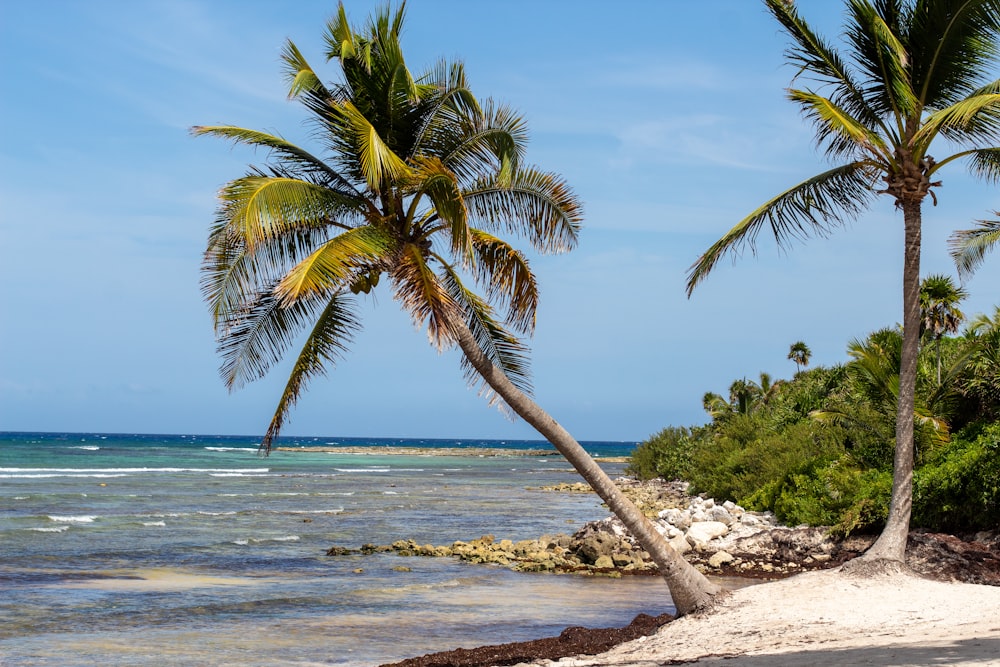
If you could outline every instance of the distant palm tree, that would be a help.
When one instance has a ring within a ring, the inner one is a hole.
[[[920,291],[920,301],[922,325],[921,330],[931,336],[935,341],[937,364],[937,383],[941,383],[941,338],[948,333],[956,333],[965,316],[957,305],[968,296],[963,288],[956,286],[950,277],[942,274],[934,274],[927,277],[922,281]]]
[[[768,229],[780,245],[815,234],[823,236],[868,208],[879,194],[888,194],[902,212],[904,226],[903,293],[903,343],[900,362],[893,487],[888,521],[877,541],[854,567],[900,566],[904,559],[912,506],[914,403],[920,323],[919,293],[922,208],[927,196],[936,202],[937,174],[943,167],[965,157],[972,171],[992,182],[1000,182],[1000,81],[993,78],[1000,47],[1000,0],[849,0],[846,32],[847,58],[830,46],[799,16],[795,3],[785,0],[765,0],[767,7],[794,42],[786,54],[796,69],[796,78],[817,85],[790,90],[788,96],[814,124],[818,141],[829,156],[843,162],[774,197],[733,227],[695,262],[689,273],[688,294],[706,277],[723,257],[754,245],[760,231]],[[929,151],[939,136],[949,141],[939,148],[958,147],[959,151],[935,160]]]
[[[539,252],[562,252],[575,246],[582,216],[580,202],[560,177],[523,165],[527,129],[522,118],[506,107],[487,101],[481,105],[469,90],[462,64],[442,62],[419,78],[406,67],[399,40],[405,11],[381,8],[362,32],[351,28],[342,4],[326,30],[327,58],[340,64],[343,82],[325,86],[293,43],[287,42],[282,57],[291,95],[309,109],[323,158],[274,135],[232,126],[194,127],[195,135],[212,135],[267,150],[270,162],[223,186],[218,213],[210,232],[203,267],[203,289],[212,311],[223,359],[222,374],[230,389],[264,376],[303,333],[305,338],[261,446],[268,452],[309,380],[327,371],[345,351],[360,327],[354,295],[369,293],[385,276],[395,299],[438,349],[459,346],[468,379],[480,378],[491,396],[530,423],[576,468],[658,564],[680,614],[707,606],[720,590],[680,556],[569,433],[530,398],[525,346],[518,336],[532,333],[539,292],[526,256],[498,235],[521,235]]]
[[[1000,245],[1000,211],[996,211],[997,219],[993,220],[980,220],[975,227],[968,230],[962,230],[954,232],[949,240],[952,255],[961,278],[966,279],[982,264],[986,254],[993,246]]]
[[[807,345],[802,341],[797,341],[791,345],[787,358],[795,363],[797,367],[797,372],[801,372],[802,369],[807,366],[811,357],[811,351]]]

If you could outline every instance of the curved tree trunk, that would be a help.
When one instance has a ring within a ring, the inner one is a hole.
[[[920,321],[919,289],[920,285],[921,219],[921,203],[917,201],[904,201],[902,205],[904,217],[905,241],[903,280],[903,338],[899,374],[899,389],[896,424],[896,435],[891,504],[886,525],[876,542],[863,556],[863,561],[886,560],[904,562],[911,515],[914,460],[914,412],[917,357],[919,349]]]
[[[459,345],[465,355],[483,378],[514,411],[541,434],[567,459],[630,531],[640,544],[651,556],[665,579],[675,606],[680,615],[710,607],[716,596],[724,592],[722,588],[712,583],[672,548],[652,524],[622,492],[584,449],[564,428],[514,385],[483,354],[469,329],[461,322],[452,327]]]

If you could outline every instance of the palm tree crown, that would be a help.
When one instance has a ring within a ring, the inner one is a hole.
[[[798,370],[800,370],[808,365],[811,355],[811,349],[802,341],[797,341],[791,345],[787,358],[795,363]]]
[[[781,193],[751,213],[705,251],[688,272],[688,295],[726,255],[737,255],[745,245],[754,250],[758,234],[767,228],[781,245],[813,235],[823,235],[864,211],[880,193],[889,195],[904,215],[903,295],[903,342],[900,363],[893,497],[886,529],[869,553],[870,560],[903,561],[912,497],[913,412],[920,324],[919,293],[922,204],[929,195],[936,204],[937,175],[944,166],[963,158],[973,173],[992,183],[1000,182],[1000,84],[994,67],[1000,52],[1000,0],[849,0],[844,54],[814,32],[789,0],[765,0],[766,6],[793,41],[786,55],[798,71],[793,82],[805,84],[788,90],[788,97],[815,127],[817,143],[837,165]],[[930,150],[946,147],[939,138],[957,152],[933,157]]]
[[[212,135],[269,150],[268,162],[223,186],[216,223],[211,229],[203,266],[203,292],[211,307],[223,360],[222,375],[230,389],[263,376],[305,330],[307,335],[263,442],[269,448],[308,380],[333,365],[360,327],[354,295],[371,291],[385,275],[395,298],[439,349],[453,345],[457,322],[466,324],[487,356],[518,388],[529,389],[525,348],[517,335],[532,333],[539,291],[525,255],[499,236],[506,233],[522,236],[539,252],[561,252],[574,247],[582,215],[580,202],[560,178],[522,164],[527,136],[523,120],[508,107],[487,100],[481,104],[469,90],[462,64],[441,62],[420,76],[410,75],[398,41],[405,10],[380,9],[363,32],[353,32],[342,5],[326,30],[327,59],[339,62],[342,81],[325,86],[291,40],[281,54],[290,97],[302,102],[311,115],[320,154],[314,154],[275,135],[232,126],[194,127],[194,135]],[[465,360],[466,374],[475,373]]]

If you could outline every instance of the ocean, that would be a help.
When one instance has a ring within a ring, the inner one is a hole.
[[[269,666],[376,665],[437,651],[553,636],[569,626],[609,627],[626,625],[636,614],[673,612],[666,586],[659,577],[596,578],[571,575],[527,574],[445,558],[402,557],[392,553],[326,557],[331,545],[352,548],[404,539],[440,545],[487,535],[516,540],[574,531],[587,522],[608,516],[596,495],[547,492],[541,487],[580,480],[565,461],[544,441],[408,440],[331,438],[281,438],[281,447],[324,447],[327,451],[277,451],[262,459],[251,436],[0,433],[0,666],[45,665]],[[580,443],[597,457],[626,456],[637,443]],[[398,455],[392,447],[435,448],[429,455]],[[510,456],[479,456],[475,448],[510,449]],[[551,456],[518,456],[522,449],[550,449]],[[601,464],[612,477],[622,473],[623,462]]]

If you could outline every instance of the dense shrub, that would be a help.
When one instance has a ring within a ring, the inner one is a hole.
[[[625,472],[643,480],[659,477],[669,480],[678,479],[689,479],[691,462],[690,457],[700,433],[705,429],[690,429],[683,427],[667,427],[640,444],[632,454]]]
[[[914,524],[935,530],[957,532],[1000,528],[1000,421],[964,432],[955,438],[951,446],[937,453],[937,457],[916,471],[914,478]]]
[[[727,397],[709,391],[702,402],[713,421],[703,427],[667,428],[640,445],[633,455],[628,472],[644,479],[656,476],[688,480],[694,492],[737,502],[751,509],[773,511],[783,523],[831,526],[837,533],[878,530],[886,520],[891,493],[901,332],[885,328],[848,345],[848,364],[797,372],[793,380],[775,380],[761,372],[759,382],[744,377],[732,383]],[[984,319],[960,337],[941,339],[939,367],[938,344],[924,346],[918,360],[915,415],[915,465],[912,527],[955,532],[1000,528],[1000,308],[992,320]]]

